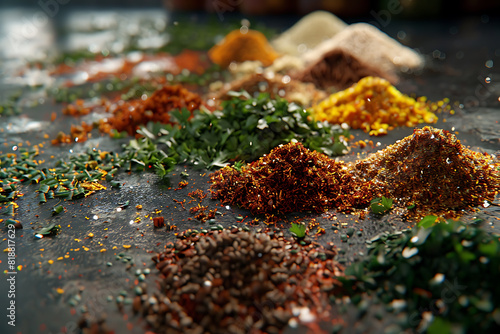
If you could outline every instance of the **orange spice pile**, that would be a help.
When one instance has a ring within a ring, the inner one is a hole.
[[[263,34],[254,30],[248,30],[243,32],[239,30],[234,30],[227,35],[221,42],[210,49],[208,55],[213,62],[223,67],[228,67],[231,62],[242,62],[250,60],[255,61],[259,61],[265,66],[271,65],[278,55],[273,49]]]

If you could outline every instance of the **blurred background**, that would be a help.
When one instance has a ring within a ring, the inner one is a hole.
[[[451,80],[457,80],[456,76],[477,84],[478,67],[481,75],[490,79],[489,86],[495,81],[497,67],[488,66],[500,56],[500,0],[268,0],[0,0],[0,89],[20,85],[36,86],[47,80],[40,77],[40,72],[23,71],[23,78],[19,74],[21,69],[34,62],[74,65],[78,60],[99,57],[115,57],[133,56],[135,51],[155,54],[163,52],[176,55],[187,49],[205,52],[222,39],[229,32],[242,26],[242,22],[249,22],[251,29],[258,30],[271,40],[292,26],[303,16],[316,10],[330,11],[348,24],[360,22],[370,23],[401,43],[415,49],[429,59],[429,69],[435,73],[461,71]],[[429,89],[429,97],[436,93],[436,89]],[[464,94],[474,96],[474,91]],[[471,63],[478,64],[472,69]]]
[[[490,14],[500,11],[500,1],[496,0],[370,0],[139,0],[17,0],[2,0],[0,6],[42,6],[53,7],[55,3],[66,7],[154,7],[163,6],[172,11],[204,11],[214,13],[222,11],[227,12],[240,12],[247,15],[266,15],[289,14],[303,15],[315,10],[327,10],[339,16],[349,17],[354,16],[358,17],[369,16],[374,12],[381,11],[383,15],[387,10],[393,15],[400,17],[424,18],[429,17],[480,14]]]

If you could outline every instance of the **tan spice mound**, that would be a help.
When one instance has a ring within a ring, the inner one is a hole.
[[[266,38],[262,33],[254,30],[249,30],[245,32],[241,32],[240,30],[235,30],[226,35],[225,37],[220,43],[211,48],[208,52],[209,58],[215,63],[223,67],[228,67],[231,62],[258,61],[259,61],[265,66],[271,65],[275,59],[280,55],[271,47]]]
[[[434,103],[428,102],[425,97],[413,98],[403,94],[399,91],[387,80],[376,77],[365,77],[350,88],[333,94],[318,104],[311,108],[317,120],[338,124],[347,123],[352,129],[362,129],[372,135],[386,135],[387,131],[399,126],[413,127],[421,123],[435,123],[439,118],[432,112],[441,109],[449,110],[448,99]]]
[[[235,229],[196,234],[192,234],[189,230],[178,237],[182,239],[166,246],[165,251],[152,257],[160,274],[160,293],[148,294],[144,285],[143,294],[136,296],[133,302],[133,310],[143,316],[148,324],[157,333],[280,333],[292,317],[298,324],[303,323],[305,313],[315,321],[322,320],[337,324],[342,320],[332,316],[329,297],[341,289],[340,283],[336,278],[343,275],[344,268],[334,259],[336,252],[332,243],[326,248],[314,243],[302,246],[295,242],[285,238],[282,232],[273,234],[249,232]]]
[[[270,97],[274,99],[278,97],[284,98],[290,102],[297,102],[304,106],[308,106],[317,103],[326,97],[325,93],[315,88],[313,84],[309,83],[305,83],[292,79],[288,76],[284,76],[273,73],[271,77],[264,74],[254,74],[248,75],[243,78],[224,85],[215,93],[209,95],[209,98],[214,98],[217,100],[226,100],[232,98],[228,93],[231,91],[239,92],[243,90],[248,92],[253,96],[257,93],[266,92],[270,94]]]
[[[312,49],[322,42],[334,36],[348,26],[347,24],[331,13],[324,11],[315,11],[302,18],[290,28],[284,32],[271,43],[275,48],[278,51],[285,54],[298,55],[310,49]]]
[[[427,126],[421,129],[416,129],[413,134],[378,152],[365,159],[356,162],[349,167],[352,173],[364,181],[373,183],[375,190],[394,200],[396,205],[405,207],[414,204],[416,214],[424,215],[429,213],[453,217],[460,215],[464,211],[483,204],[487,201],[493,201],[496,195],[500,190],[500,163],[493,157],[485,153],[478,153],[464,147],[456,137],[450,132]]]
[[[423,66],[423,58],[415,51],[401,44],[397,41],[370,24],[362,23],[353,24],[344,29],[333,37],[317,46],[316,48],[306,53],[303,57],[306,62],[311,63],[315,63],[325,54],[337,48],[342,48],[362,61],[375,67],[386,73],[393,74],[399,71],[405,71],[419,68]]]
[[[359,81],[361,79],[368,76],[381,77],[393,83],[397,82],[397,77],[393,75],[362,61],[345,50],[338,48],[330,51],[326,53],[314,63],[310,65],[296,75],[297,80],[314,83],[318,88],[326,89],[333,87],[337,89],[344,89]]]
[[[226,204],[237,205],[250,210],[253,214],[270,213],[282,213],[304,211],[311,211],[322,212],[328,209],[335,208],[341,211],[350,211],[354,208],[365,207],[373,197],[370,188],[370,182],[363,183],[354,177],[344,168],[344,164],[315,151],[310,151],[299,143],[289,143],[277,147],[257,161],[241,167],[240,171],[232,167],[226,167],[210,175],[212,184],[210,189],[214,199],[219,199]]]

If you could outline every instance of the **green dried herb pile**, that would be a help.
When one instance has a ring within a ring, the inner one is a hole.
[[[170,114],[175,117],[178,124],[170,125],[151,124],[138,132],[146,137],[143,142],[149,140],[168,155],[179,163],[187,163],[204,168],[223,167],[230,161],[244,160],[252,161],[267,153],[276,146],[289,142],[294,139],[301,142],[308,148],[333,156],[343,154],[346,150],[346,145],[339,139],[342,135],[347,137],[347,132],[338,126],[333,126],[312,120],[310,113],[298,105],[280,98],[272,100],[266,92],[253,99],[248,93],[236,93],[232,100],[222,102],[222,110],[213,112],[195,111],[193,119],[187,110],[174,111]]]
[[[452,328],[462,328],[458,333],[492,333],[500,327],[500,308],[498,304],[500,297],[500,289],[498,285],[498,273],[500,269],[500,243],[497,236],[491,234],[479,226],[467,225],[459,221],[443,220],[428,228],[420,227],[390,234],[384,233],[372,239],[368,247],[369,251],[365,258],[346,269],[346,278],[339,278],[353,301],[361,302],[361,294],[367,293],[389,306],[389,310],[408,313],[406,324],[400,324],[402,328],[418,328],[429,333],[453,333]],[[423,319],[427,311],[427,316],[432,314],[433,320],[430,324]]]

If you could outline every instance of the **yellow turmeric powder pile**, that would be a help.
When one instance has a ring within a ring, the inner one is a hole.
[[[231,62],[242,62],[250,60],[259,61],[265,66],[271,65],[278,55],[268,42],[265,36],[260,32],[253,30],[239,31],[241,30],[234,30],[227,35],[221,42],[210,49],[208,55],[213,62],[223,67],[228,67]]]
[[[421,123],[436,123],[438,119],[434,111],[450,109],[448,98],[435,103],[427,101],[426,97],[413,98],[403,94],[386,80],[381,78],[368,76],[362,79],[348,89],[333,94],[312,108],[313,113],[317,120],[325,120],[334,124],[347,123],[352,129],[362,129],[372,135],[378,136],[387,134],[387,131],[399,126],[413,127]]]

